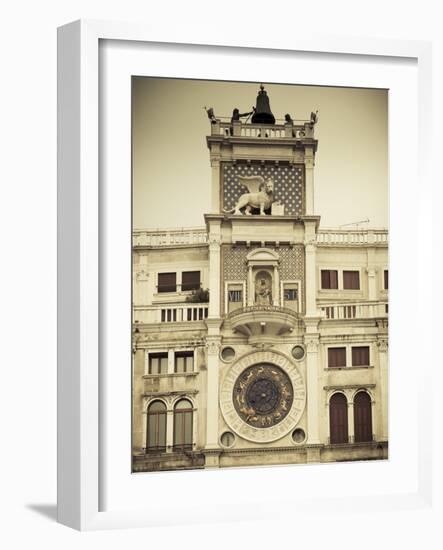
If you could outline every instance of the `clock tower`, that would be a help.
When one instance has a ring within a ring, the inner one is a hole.
[[[225,432],[255,446],[285,446],[296,437],[308,447],[308,461],[318,460],[319,445],[318,328],[320,317],[316,304],[316,234],[320,220],[314,209],[314,166],[318,143],[315,138],[316,112],[308,120],[294,121],[291,116],[272,112],[270,99],[263,85],[259,88],[254,111],[242,114],[236,106],[230,119],[217,118],[213,109],[208,110],[211,131],[207,138],[211,167],[211,213],[205,214],[209,251],[209,314],[206,322],[208,327],[206,465],[218,466],[218,452]]]

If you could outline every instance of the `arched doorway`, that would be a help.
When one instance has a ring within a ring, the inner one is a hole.
[[[175,404],[174,411],[174,449],[177,450],[192,449],[193,443],[193,407],[191,402],[186,399],[181,399]]]
[[[166,420],[167,414],[165,405],[162,401],[156,400],[149,405],[147,413],[147,437],[146,448],[148,452],[163,452],[166,448]]]
[[[355,442],[365,442],[372,441],[373,438],[372,433],[372,410],[371,399],[366,391],[360,391],[354,396],[354,438]]]
[[[330,435],[330,444],[344,443],[348,443],[348,409],[347,400],[344,394],[340,393],[335,393],[331,398],[329,402]]]

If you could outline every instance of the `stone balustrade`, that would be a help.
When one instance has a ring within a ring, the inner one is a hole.
[[[240,315],[251,313],[279,313],[291,316],[295,318],[299,318],[299,314],[295,310],[283,307],[272,305],[253,305],[237,309],[229,313],[228,316],[231,319],[236,317]]]
[[[368,301],[366,302],[361,302],[341,304],[330,304],[318,306],[323,313],[324,319],[329,320],[354,319],[361,319],[387,317],[388,315],[388,301],[379,302],[381,301]]]
[[[202,227],[196,228],[182,228],[166,229],[144,230],[135,230],[133,233],[133,247],[173,247],[180,246],[199,245],[207,243],[207,233],[206,228]]]
[[[133,231],[133,244],[134,248],[141,247],[168,247],[187,246],[206,245],[208,242],[207,232],[205,227],[195,227],[197,228],[138,230]],[[337,229],[320,229],[316,236],[316,241],[318,246],[357,246],[361,245],[388,246],[388,229],[363,229],[359,230]]]
[[[164,304],[144,306],[134,306],[134,322],[143,323],[166,323],[202,321],[208,317],[208,303],[182,303],[178,304]]]
[[[314,130],[312,125],[308,121],[301,124],[254,124],[244,123],[240,121],[232,123],[230,121],[224,122],[218,120],[211,124],[211,135],[215,136],[219,135],[223,137],[273,139],[297,139],[314,138]]]
[[[363,229],[359,230],[339,229],[320,229],[317,234],[317,245],[322,246],[348,246],[369,245],[388,246],[388,229]]]

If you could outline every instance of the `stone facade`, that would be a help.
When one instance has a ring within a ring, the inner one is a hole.
[[[258,125],[213,121],[207,141],[212,169],[212,210],[205,216],[206,227],[185,230],[133,231],[133,471],[142,471],[379,459],[388,458],[388,299],[387,295],[388,245],[387,230],[322,230],[313,202],[313,171],[317,145],[312,124]],[[223,211],[234,207],[241,190],[235,176],[239,174],[274,178],[276,199],[283,205],[278,214],[231,215]]]

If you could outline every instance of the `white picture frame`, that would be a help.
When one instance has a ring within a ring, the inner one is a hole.
[[[101,55],[99,46],[105,41],[116,43],[129,50],[138,43],[151,47],[150,56],[153,63],[160,62],[162,48],[186,48],[186,53],[202,54],[210,60],[216,48],[229,52],[229,57],[244,55],[246,47],[251,55],[269,53],[282,58],[296,52],[323,57],[326,64],[338,57],[352,63],[370,63],[372,59],[385,59],[393,66],[408,58],[417,67],[418,95],[418,130],[417,163],[421,189],[430,193],[430,135],[425,131],[430,115],[431,52],[429,43],[419,42],[302,36],[259,37],[253,44],[246,39],[211,39],[208,47],[206,36],[194,37],[192,46],[184,28],[182,35],[164,36],[142,25],[95,21],[78,21],[58,29],[58,115],[59,119],[58,158],[58,217],[59,221],[58,260],[59,294],[58,319],[58,522],[82,530],[133,527],[236,520],[261,521],[286,512],[266,510],[266,501],[282,501],[302,515],[327,513],[333,507],[336,514],[346,514],[358,504],[362,513],[396,512],[406,509],[432,512],[432,463],[431,404],[424,393],[424,380],[432,376],[430,349],[425,350],[421,378],[416,380],[418,407],[411,414],[411,429],[417,428],[418,436],[414,439],[418,456],[408,465],[416,474],[410,485],[384,494],[374,492],[358,493],[352,483],[333,497],[326,497],[321,486],[331,468],[338,479],[343,475],[355,480],[359,474],[352,465],[308,466],[318,479],[318,486],[312,485],[312,496],[299,499],[285,491],[287,477],[295,470],[287,468],[268,468],[259,470],[275,487],[267,489],[261,497],[239,498],[229,504],[227,493],[217,497],[215,489],[221,485],[253,487],[258,470],[218,472],[199,472],[144,476],[144,482],[152,486],[152,495],[157,495],[161,484],[191,486],[203,496],[182,513],[166,500],[155,506],[148,500],[142,508],[122,488],[121,506],[104,507],[102,486],[114,465],[103,467],[103,449],[107,444],[103,428],[106,410],[102,403],[109,399],[110,386],[103,387],[103,375],[106,361],[100,345],[103,327],[103,304],[107,300],[108,285],[100,282],[107,264],[103,259],[109,213],[115,208],[116,198],[104,201],[103,185],[105,180],[100,172],[103,131],[99,124],[102,107],[99,93],[100,63],[110,63],[110,57]],[[400,325],[393,342],[398,341],[403,326],[394,305],[400,302],[404,289],[393,269],[390,297],[394,306],[392,317]],[[397,255],[395,244],[400,242],[399,232],[407,227],[395,205],[391,213],[391,224],[398,223],[393,232],[393,255],[390,262],[404,262]],[[422,201],[418,210],[418,219],[409,222],[418,233],[415,238],[425,235],[431,223],[424,213],[425,205]],[[419,302],[417,296],[412,298],[411,313],[429,314],[430,304]],[[427,278],[423,267],[412,274],[413,283],[422,284]],[[424,246],[419,254],[424,265],[430,265],[430,250]],[[404,199],[403,212],[411,212],[415,201]],[[127,482],[133,491],[139,491],[133,478]],[[400,350],[396,350],[392,357],[404,358]],[[425,338],[425,327],[415,329]],[[394,188],[392,196],[398,198],[398,188]],[[375,464],[361,472],[374,471]],[[394,182],[400,177],[390,171]],[[255,73],[252,67],[245,78]],[[305,469],[307,478],[314,476]],[[393,455],[391,465],[399,458]],[[210,489],[204,493],[203,484]],[[128,450],[128,476],[130,471]],[[129,331],[121,338],[127,339]],[[206,68],[205,77],[211,72]]]

